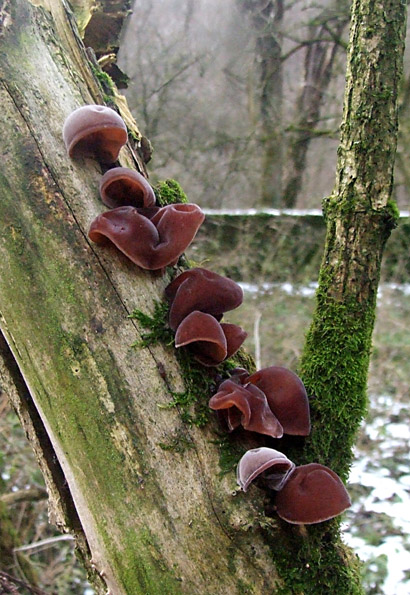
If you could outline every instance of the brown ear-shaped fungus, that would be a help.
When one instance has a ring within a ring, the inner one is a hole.
[[[140,214],[136,208],[129,206],[119,207],[101,214],[92,222],[88,234],[91,240],[99,244],[105,244],[109,240],[132,261],[142,268],[152,270],[160,269],[175,262],[191,242],[204,219],[204,215],[199,207],[193,204],[173,204],[158,209],[150,219]]]
[[[268,435],[274,438],[280,438],[283,434],[283,430],[281,425],[270,409],[266,397],[262,391],[252,384],[242,386],[229,379],[223,382],[219,387],[218,392],[209,400],[209,407],[214,410],[224,410],[226,415],[225,419],[230,432],[240,425],[242,425],[244,429]]]
[[[271,448],[263,447],[252,449],[247,451],[240,460],[237,467],[237,483],[245,493],[251,482],[257,479],[259,484],[270,489],[277,490],[281,490],[285,484],[289,475],[296,465],[291,461],[282,453]]]
[[[310,417],[309,404],[306,390],[302,382],[296,374],[286,368],[277,366],[272,366],[258,371],[254,375],[249,376],[248,381],[260,388],[266,395],[270,407],[274,414],[279,419],[285,434],[307,436],[310,432]]]
[[[316,463],[313,463],[298,467],[293,470],[281,491],[276,495],[275,504],[277,514],[285,521],[295,524],[313,524],[328,520],[340,514],[351,505],[349,496],[341,480],[335,472],[323,465]]]
[[[189,345],[193,353],[194,357],[204,365],[209,366],[216,366],[228,357],[232,356],[238,349],[247,336],[246,332],[238,326],[229,324],[221,324],[211,315],[198,311],[194,311],[186,316],[177,329],[175,337],[175,344],[176,348]]]
[[[244,368],[237,367],[229,371],[230,377],[230,379],[238,383],[239,384],[244,384],[246,383],[249,376],[249,371]]]
[[[189,345],[195,357],[203,364],[212,366],[217,365],[223,361],[227,355],[227,343],[225,335],[219,322],[211,315],[198,311],[194,311],[185,318],[178,327],[175,337],[175,348]]]
[[[231,280],[206,269],[200,268],[193,268],[176,277],[167,287],[165,291],[166,296],[171,303],[169,323],[171,329],[175,330],[183,319],[192,311],[197,310],[210,314],[220,319],[224,313],[237,307],[243,302],[243,292],[239,285]]]
[[[66,119],[63,129],[63,139],[70,157],[92,157],[104,163],[112,163],[117,160],[121,148],[127,141],[127,128],[121,117],[113,109],[100,105],[87,105],[74,110]]]
[[[108,207],[113,208],[127,205],[137,207],[152,207],[156,200],[154,192],[147,180],[138,171],[123,167],[117,167],[107,171],[102,177],[100,182],[99,189],[102,200]]]
[[[226,323],[220,323],[220,327],[221,326],[226,338],[227,346],[227,353],[226,358],[232,357],[239,349],[247,336],[247,332],[239,326],[234,324]]]

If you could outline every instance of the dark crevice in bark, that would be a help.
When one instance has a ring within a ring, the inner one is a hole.
[[[12,403],[20,418],[19,409],[23,409],[28,415],[42,451],[45,463],[49,471],[51,477],[60,497],[60,505],[62,506],[65,517],[69,520],[69,526],[73,531],[83,533],[82,525],[78,516],[62,469],[59,463],[51,442],[49,438],[45,427],[38,412],[26,383],[12,352],[2,332],[0,330],[0,354],[14,384],[19,397],[19,408],[16,403]]]

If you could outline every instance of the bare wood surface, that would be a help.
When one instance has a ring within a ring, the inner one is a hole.
[[[115,593],[236,593],[242,584],[252,584],[256,594],[272,590],[276,579],[269,551],[259,533],[259,514],[248,496],[233,496],[234,477],[219,477],[218,453],[211,430],[188,429],[176,411],[158,409],[170,401],[170,390],[182,389],[182,382],[172,350],[161,347],[139,350],[130,347],[141,334],[134,321],[127,318],[133,308],[151,311],[154,298],[161,298],[166,279],[139,270],[113,249],[93,247],[87,238],[88,225],[103,208],[96,193],[101,171],[93,160],[73,162],[67,157],[60,133],[65,117],[80,104],[100,102],[99,92],[62,2],[36,7],[25,0],[16,0],[0,31],[0,56],[2,116],[1,165],[0,326],[20,371],[30,400],[49,442],[48,455],[57,458],[86,539],[82,552],[101,579],[97,588]],[[160,449],[165,437],[184,436],[194,446],[189,457]],[[166,369],[166,383],[157,370],[159,363]],[[72,519],[66,515],[62,521],[70,531]],[[41,430],[30,421],[36,435]],[[51,498],[64,498],[61,492]]]

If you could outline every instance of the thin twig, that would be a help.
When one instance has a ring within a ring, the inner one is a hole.
[[[56,543],[62,541],[74,541],[74,537],[68,534],[67,535],[63,535],[52,537],[28,544],[14,548],[13,551],[16,552],[23,551],[27,551],[35,549],[42,549],[53,546]]]
[[[0,571],[0,579],[4,579],[13,585],[18,585],[28,590],[35,595],[47,595],[47,593],[41,589],[34,587],[23,581],[3,571]],[[1,582],[0,585],[1,587]]]
[[[38,501],[42,500],[47,499],[48,495],[47,490],[41,487],[33,487],[26,490],[20,490],[1,495],[0,497],[0,501],[7,505],[16,504],[14,503],[29,501]]]

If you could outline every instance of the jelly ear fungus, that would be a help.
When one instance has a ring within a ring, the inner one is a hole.
[[[145,178],[141,174],[134,170],[123,167],[116,167],[109,170],[102,176],[99,187],[100,196],[104,204],[111,208],[123,206],[131,206],[145,208],[155,206],[156,198],[153,189]]]
[[[240,425],[247,430],[270,436],[274,438],[280,438],[283,434],[283,428],[269,407],[265,394],[255,386],[251,384],[244,386],[236,383],[232,380],[228,379],[220,384],[218,392],[209,400],[209,407],[214,410],[221,411],[224,415],[225,420],[229,431],[232,431]]]
[[[238,351],[248,334],[239,326],[227,323],[219,323],[224,313],[242,304],[243,294],[242,289],[234,281],[203,268],[193,268],[182,273],[173,280],[165,289],[165,294],[170,303],[169,324],[170,328],[176,332],[176,347],[188,346],[196,359],[206,366],[216,366]]]
[[[178,276],[165,288],[165,294],[170,303],[169,326],[174,331],[185,317],[193,311],[197,310],[211,315],[220,320],[223,314],[239,306],[243,300],[243,292],[240,286],[230,279],[203,268],[191,268]]]
[[[260,447],[246,452],[240,460],[237,467],[237,484],[246,492],[251,482],[255,482],[257,486],[272,492],[275,511],[282,520],[292,524],[302,525],[319,523],[334,518],[346,510],[352,504],[345,487],[337,474],[327,467],[317,463],[313,463],[297,467],[283,453],[267,447]]]
[[[105,244],[110,241],[133,262],[144,269],[157,270],[176,263],[178,259],[192,241],[199,227],[204,220],[204,216],[200,208],[193,204],[172,204],[155,210],[154,214],[149,218],[140,213],[138,208],[127,206],[119,207],[101,214],[92,222],[88,234],[91,240],[99,244]]]
[[[247,451],[240,460],[237,467],[237,483],[245,493],[252,481],[261,482],[262,480],[264,485],[273,490],[281,490],[285,483],[289,475],[295,467],[294,463],[287,458],[284,454],[274,449],[266,447],[252,449]]]
[[[309,402],[304,384],[296,374],[290,370],[286,368],[278,366],[272,366],[260,370],[248,377],[246,381],[253,384],[259,388],[265,393],[270,407],[272,411],[279,420],[283,427],[284,433],[291,435],[308,436],[310,432],[310,419]]]
[[[115,162],[118,158],[120,150],[127,141],[127,128],[121,117],[111,108],[100,105],[85,105],[74,110],[66,119],[63,128],[63,139],[70,158],[85,157],[94,158],[102,163],[110,164]]]
[[[295,468],[291,473],[282,489],[277,493],[275,501],[276,512],[283,520],[293,524],[313,524],[325,521],[339,515],[351,505],[350,498],[343,483],[337,474],[326,466],[316,463],[311,463]]]

